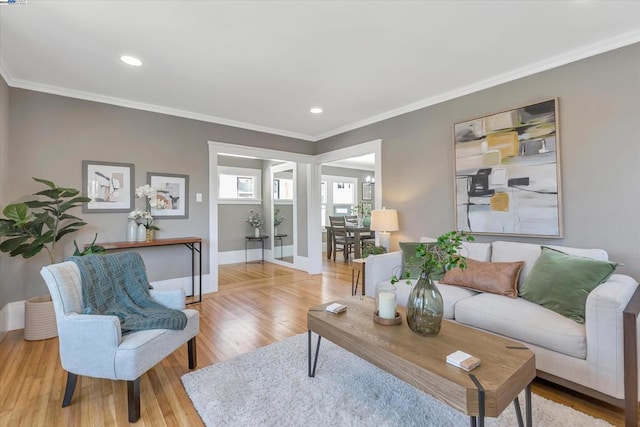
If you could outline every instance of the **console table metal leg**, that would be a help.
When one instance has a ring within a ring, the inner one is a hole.
[[[195,243],[185,243],[185,246],[187,246],[191,252],[191,265],[192,269],[191,274],[191,295],[187,295],[194,299],[186,304],[192,304],[202,302],[202,243],[198,241],[198,247],[195,246]],[[199,289],[198,300],[195,299],[195,255],[196,251],[198,253],[199,265]]]
[[[314,377],[316,368],[321,338],[319,334],[313,363],[313,367],[311,362],[312,356],[312,333],[310,329],[308,332],[308,377]]]

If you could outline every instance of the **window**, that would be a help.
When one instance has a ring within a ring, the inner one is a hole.
[[[219,182],[219,199],[222,201],[257,201],[261,200],[261,170],[235,167],[218,166]]]
[[[327,227],[329,223],[328,216],[338,216],[351,215],[351,208],[356,204],[357,188],[358,182],[356,178],[330,175],[322,175],[321,182],[321,223],[323,227]]]
[[[343,182],[333,182],[333,196],[332,200],[334,205],[341,204],[351,205],[355,204],[355,186],[353,183]]]

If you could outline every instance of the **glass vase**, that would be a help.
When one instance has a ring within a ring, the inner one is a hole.
[[[410,293],[406,309],[406,315],[409,328],[413,331],[424,336],[437,335],[441,328],[443,312],[443,298],[427,272],[423,271]]]

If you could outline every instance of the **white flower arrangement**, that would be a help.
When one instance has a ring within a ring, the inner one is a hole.
[[[153,225],[154,218],[149,211],[137,209],[130,212],[128,216],[128,220],[134,220],[139,223],[144,225],[145,228],[152,230],[159,230],[159,228]]]
[[[137,198],[144,198],[149,209],[145,210],[135,209],[129,213],[128,218],[142,224],[148,230],[159,230],[159,227],[153,225],[154,219],[150,212],[150,208],[163,209],[167,208],[167,204],[166,200],[160,199],[157,198],[157,189],[148,184],[146,184],[136,188],[135,193]]]
[[[255,211],[255,210],[251,209],[249,212],[249,216],[247,218],[246,222],[252,226],[252,227],[257,228],[261,227],[263,225],[264,221],[262,216],[261,213]]]
[[[159,209],[166,209],[168,206],[167,201],[163,199],[159,199],[157,196],[157,189],[148,184],[139,187],[135,189],[136,198],[146,198],[150,208]]]

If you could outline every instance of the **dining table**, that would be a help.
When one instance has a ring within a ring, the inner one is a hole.
[[[362,257],[361,251],[360,238],[361,234],[365,233],[369,233],[371,231],[370,226],[358,225],[360,224],[347,222],[346,227],[347,232],[352,234],[354,238],[354,259],[358,259]],[[327,258],[331,259],[333,251],[332,236],[332,231],[331,227],[326,227],[327,233]]]

